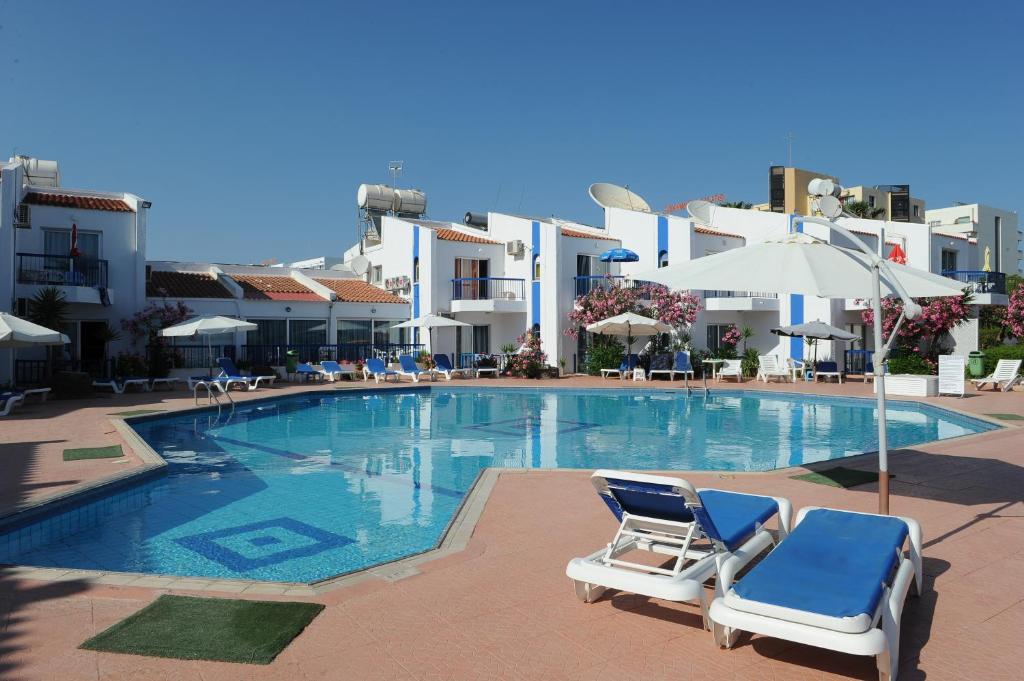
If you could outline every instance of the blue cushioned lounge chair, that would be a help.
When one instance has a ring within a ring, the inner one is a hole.
[[[353,381],[357,374],[354,368],[347,369],[341,366],[338,362],[330,360],[325,360],[320,363],[321,369],[332,382],[340,379],[343,375],[348,375]]]
[[[295,373],[305,381],[309,381],[311,379],[318,381],[322,381],[328,375],[325,371],[315,368],[309,363],[303,363],[301,362],[296,365]]]
[[[810,507],[799,511],[794,531],[775,550],[735,583],[737,572],[744,566],[738,561],[727,559],[719,571],[720,588],[710,609],[716,640],[722,647],[730,647],[741,630],[852,654],[875,656],[880,681],[896,681],[899,662],[900,623],[904,601],[912,580],[919,595],[922,587],[921,531],[917,521],[907,518]]]
[[[260,382],[264,381],[272,385],[277,376],[245,376],[240,372],[232,359],[227,357],[222,357],[217,359],[218,366],[221,368],[221,374],[216,378],[225,379],[226,387],[230,388],[231,384],[241,384],[248,390],[254,390],[259,387]]]
[[[397,383],[398,379],[398,372],[388,369],[384,361],[378,358],[371,358],[366,360],[366,371],[374,377],[376,383],[378,383],[383,379],[386,383],[388,376],[394,376]]]
[[[619,368],[615,369],[611,368],[607,369],[601,369],[601,374],[602,378],[606,378],[611,375],[617,375],[620,379],[625,377],[626,373],[631,373],[639,364],[639,359],[636,353],[627,355],[620,364]]]
[[[694,371],[690,361],[690,353],[687,351],[677,351],[674,356],[674,362],[670,368],[652,368],[649,374],[652,378],[658,374],[668,374],[672,382],[676,373],[682,374],[684,378],[694,378]]]
[[[414,383],[419,381],[420,376],[427,375],[433,380],[435,376],[434,371],[420,369],[416,364],[412,355],[399,355],[400,368],[397,372],[399,376],[406,376],[411,377]]]
[[[792,506],[787,499],[717,490],[696,490],[686,479],[610,470],[597,470],[590,479],[601,498],[620,522],[613,540],[607,546],[586,557],[570,560],[565,573],[574,581],[577,597],[586,602],[594,602],[607,587],[671,601],[700,603],[706,629],[710,625],[703,582],[717,574],[719,564],[732,556],[744,564],[777,541],[764,525],[776,516],[779,536],[783,539],[788,533]],[[669,568],[628,561],[625,556],[638,549],[676,558]]]
[[[458,369],[453,367],[450,358],[444,354],[435,354],[433,357],[436,368],[436,372],[444,375],[446,379],[450,381],[453,375],[458,374],[468,377],[472,375],[473,369],[465,368]]]
[[[24,402],[24,396],[21,392],[8,391],[0,392],[0,416],[5,416],[11,413],[14,408]]]

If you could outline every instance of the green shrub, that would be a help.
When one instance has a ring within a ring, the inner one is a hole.
[[[888,361],[888,369],[890,374],[907,374],[930,375],[935,373],[932,366],[927,363],[924,358],[918,355],[910,354],[903,357],[891,357]]]
[[[742,371],[745,376],[756,376],[759,367],[758,350],[754,348],[748,348],[744,353],[741,362]]]
[[[1003,345],[985,349],[985,375],[987,376],[993,372],[999,359],[1019,359],[1024,360],[1024,344],[1016,345]]]
[[[999,327],[981,327],[978,331],[979,347],[983,350],[1000,346],[1002,342],[1002,329]]]
[[[617,339],[605,338],[588,349],[586,357],[586,372],[591,375],[599,375],[601,370],[617,368],[621,365],[625,352],[625,347]]]

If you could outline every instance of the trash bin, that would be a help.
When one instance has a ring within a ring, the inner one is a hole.
[[[985,369],[984,365],[986,356],[984,352],[978,351],[971,351],[968,356],[968,370],[972,377],[977,378],[982,378],[985,374]]]
[[[298,352],[294,350],[289,350],[285,352],[286,358],[286,373],[291,374],[296,374],[298,357]]]

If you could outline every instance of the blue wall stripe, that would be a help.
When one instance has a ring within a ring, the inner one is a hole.
[[[531,324],[539,327],[540,321],[541,294],[540,281],[533,281],[531,285]],[[540,256],[541,252],[540,225],[539,221],[533,221],[531,233],[531,247],[532,257]],[[542,275],[545,270],[542,264]],[[531,260],[531,269],[532,267],[532,258]]]
[[[790,294],[790,325],[800,324],[804,322],[804,296],[801,294]],[[790,354],[793,359],[800,361],[804,359],[804,339],[799,337],[790,337]],[[804,225],[802,221],[794,221],[794,216],[790,214],[789,218],[790,228],[790,232],[804,232]]]
[[[412,264],[413,274],[413,279],[416,280],[416,262],[419,257],[420,251],[420,226],[414,224],[413,229],[413,245],[412,254],[413,260]],[[420,317],[420,284],[415,280],[412,287],[412,310],[414,319]],[[413,329],[413,343],[419,343],[419,329]]]
[[[668,252],[668,222],[666,216],[658,216],[657,229],[657,253],[658,257],[662,251]],[[656,260],[655,267],[656,267],[660,264]]]

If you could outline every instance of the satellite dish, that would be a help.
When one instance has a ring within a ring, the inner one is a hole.
[[[712,226],[716,205],[710,202],[702,200],[694,200],[687,203],[686,209],[694,220],[706,226]]]
[[[589,196],[599,205],[605,208],[617,208],[648,213],[652,212],[648,203],[638,195],[627,188],[608,183],[593,183],[588,189]]]
[[[369,269],[371,263],[370,263],[369,259],[362,255],[358,255],[351,260],[349,264],[354,273],[359,276],[364,275]]]
[[[818,207],[823,216],[829,219],[834,219],[843,214],[843,205],[839,199],[831,195],[826,195],[818,198]]]

